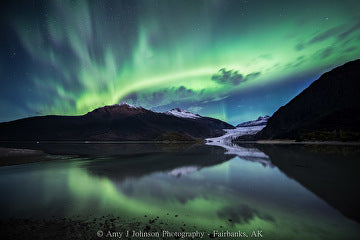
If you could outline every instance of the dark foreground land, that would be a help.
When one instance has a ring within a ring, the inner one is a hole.
[[[27,149],[15,148],[10,148],[0,147],[0,166],[5,166],[23,164],[49,160],[44,152],[40,150]]]
[[[71,239],[154,239],[182,239],[181,234],[189,235],[203,233],[202,239],[209,239],[213,238],[210,232],[202,229],[198,229],[197,226],[191,226],[183,222],[181,226],[174,226],[168,221],[162,219],[158,216],[151,217],[146,215],[141,219],[123,219],[108,215],[100,217],[84,220],[68,218],[36,219],[14,219],[0,220],[0,238],[3,239],[50,239],[54,240]],[[154,235],[146,238],[146,234]],[[163,231],[168,232],[163,236]],[[174,218],[179,217],[175,214]],[[156,234],[160,235],[157,238]],[[189,240],[189,237],[184,238]],[[128,231],[128,237],[126,235]]]

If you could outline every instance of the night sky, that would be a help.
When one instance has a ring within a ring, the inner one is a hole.
[[[192,0],[160,1],[39,1],[1,1],[0,16],[0,122],[31,116],[52,114],[69,115],[80,115],[99,107],[124,101],[157,111],[165,111],[175,107],[180,107],[199,114],[218,118],[235,124],[267,114],[271,115],[325,72],[346,62],[360,57],[360,1],[323,1],[319,0],[285,1],[257,0],[240,1],[211,0],[201,1]]]

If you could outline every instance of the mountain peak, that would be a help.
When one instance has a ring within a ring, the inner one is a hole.
[[[271,117],[267,115],[263,116],[265,117],[259,116],[258,119],[255,121],[266,120],[267,120]]]
[[[267,115],[263,116],[265,117],[260,116],[256,119],[258,120],[249,121],[238,124],[236,127],[244,127],[257,126],[266,125],[268,120],[271,117]]]
[[[107,105],[103,107],[98,108],[86,114],[89,115],[96,116],[101,115],[99,116],[107,117],[123,115],[132,115],[142,113],[146,111],[148,111],[147,110],[139,106],[135,106],[127,103],[126,102],[122,102],[122,103],[111,105]]]
[[[109,106],[118,106],[131,108],[135,109],[139,109],[143,108],[141,106],[137,106],[130,104],[126,102],[122,102],[117,104],[111,105]]]
[[[172,115],[176,117],[183,118],[193,118],[191,119],[201,118],[201,116],[197,114],[192,113],[186,110],[183,110],[179,108],[175,108],[169,111],[165,112],[164,113],[168,115]]]

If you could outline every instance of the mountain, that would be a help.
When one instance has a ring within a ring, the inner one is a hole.
[[[257,126],[261,126],[266,125],[268,120],[271,117],[267,115],[263,116],[265,117],[260,116],[257,120],[249,121],[238,124],[236,127],[244,127]]]
[[[353,141],[360,140],[360,59],[349,62],[324,74],[317,80],[293,99],[289,103],[277,110],[269,120],[266,127],[256,135],[256,139],[287,139],[310,140],[345,140]]]
[[[175,108],[169,111],[165,112],[165,114],[170,115],[171,115],[182,118],[193,118],[191,119],[201,118],[201,116],[197,114],[192,113],[185,110],[181,110],[180,108]]]
[[[210,137],[220,136],[224,133],[223,129],[230,129],[235,127],[220,120],[193,114],[191,114],[197,117],[192,118],[180,116],[174,114],[153,112],[144,108],[123,103],[109,106],[101,107],[81,116],[58,116],[52,115],[27,118],[4,123],[0,123],[0,140],[5,141],[42,141],[46,140],[51,141],[55,140],[67,141],[71,140],[76,141],[144,141],[153,140],[158,141],[167,140],[188,141]],[[175,112],[184,112],[179,109]]]

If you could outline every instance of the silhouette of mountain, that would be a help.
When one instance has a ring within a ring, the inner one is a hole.
[[[109,106],[101,107],[81,116],[56,116],[52,115],[27,118],[9,122],[0,123],[0,140],[5,140],[17,141],[21,140],[32,141],[56,140],[67,141],[71,140],[92,141],[146,141],[151,140],[160,141],[164,140],[185,141],[191,141],[201,138],[220,136],[224,133],[223,129],[230,128],[234,128],[232,125],[217,119],[199,116],[194,114],[197,118],[186,118],[170,114],[154,112],[143,108],[123,103]]]
[[[360,140],[360,63],[360,59],[347,63],[324,74],[317,80],[293,99],[289,103],[277,110],[269,120],[266,127],[256,135],[256,139],[287,139],[310,140]]]

